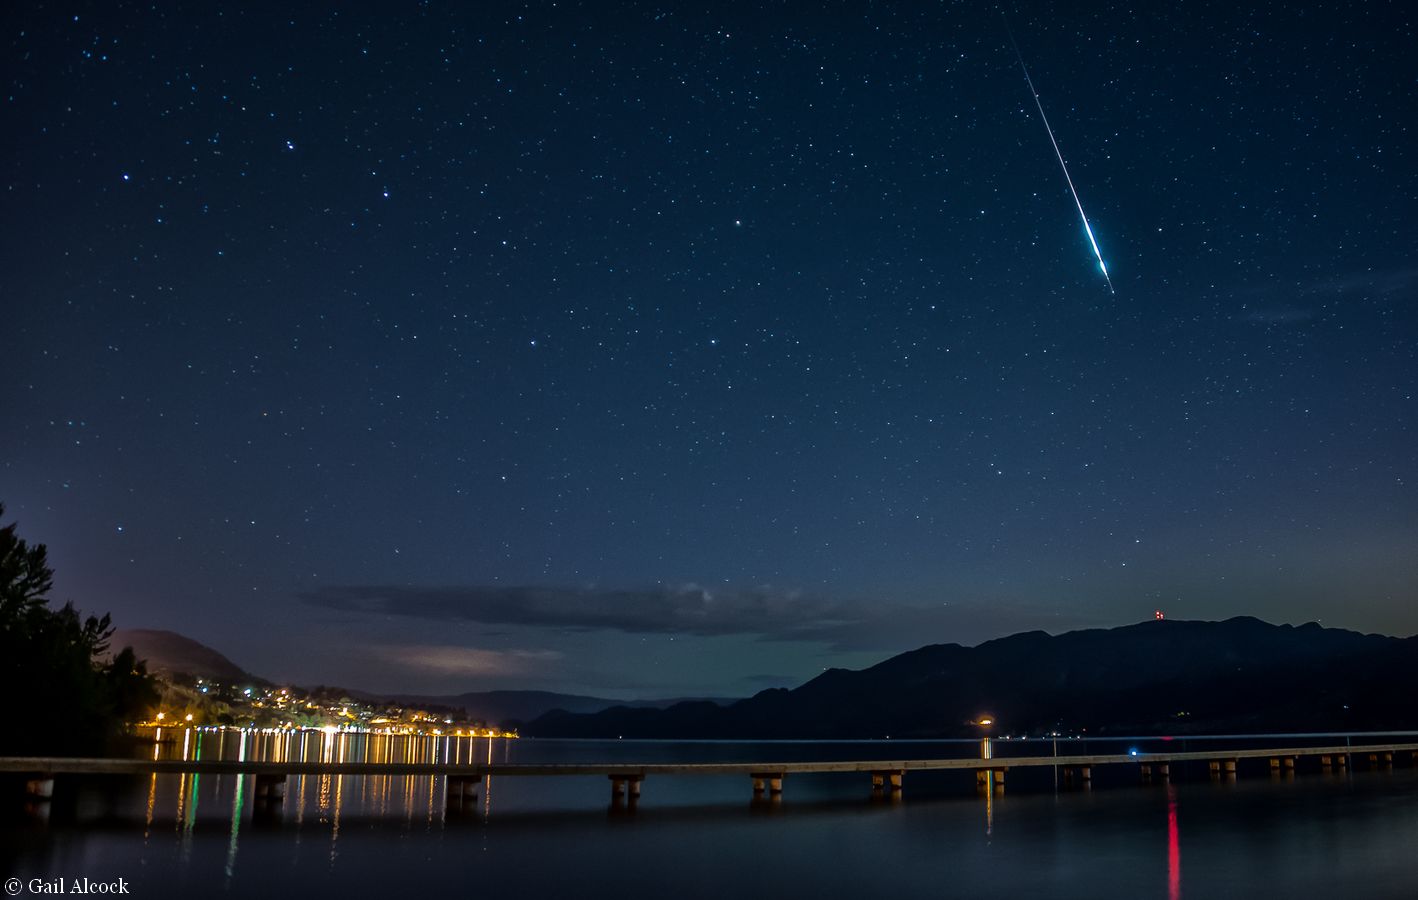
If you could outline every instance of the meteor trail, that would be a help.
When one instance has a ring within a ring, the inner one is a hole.
[[[1116,293],[1113,287],[1100,251],[1061,152],[1043,109],[1042,104],[1028,71],[1007,19],[1002,11],[1006,29],[1027,83],[1049,137],[1078,210],[1091,246],[1111,294]]]

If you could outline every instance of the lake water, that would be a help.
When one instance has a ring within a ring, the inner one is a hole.
[[[1050,768],[1010,771],[1004,795],[978,795],[970,772],[909,773],[899,799],[872,797],[866,775],[789,775],[782,798],[753,800],[747,777],[649,777],[634,808],[612,803],[605,777],[496,777],[461,810],[446,811],[441,779],[422,777],[292,777],[285,802],[275,806],[253,799],[251,779],[223,775],[61,780],[53,803],[39,813],[11,809],[0,834],[0,876],[21,879],[23,897],[33,879],[125,881],[132,897],[160,897],[216,893],[237,896],[472,894],[489,889],[532,897],[857,897],[878,895],[1168,898],[1274,897],[1418,897],[1418,773],[1404,757],[1391,769],[1368,770],[1357,753],[1354,770],[1322,773],[1311,759],[1293,777],[1269,775],[1267,761],[1243,762],[1236,781],[1211,781],[1205,766],[1174,766],[1171,783],[1141,785],[1134,766],[1096,768],[1091,790],[1064,790]],[[177,731],[152,749],[159,755],[209,758],[490,759],[497,762],[685,762],[959,757],[980,755],[979,742],[751,743],[519,741]],[[1184,749],[1175,742],[1059,741],[1061,754]],[[994,756],[1050,755],[1053,742],[994,741]],[[1192,740],[1185,750],[1257,745],[1254,739]],[[1282,741],[1285,745],[1343,743],[1330,737]]]

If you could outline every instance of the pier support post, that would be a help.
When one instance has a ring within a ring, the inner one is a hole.
[[[874,795],[889,791],[893,793],[899,793],[902,789],[904,770],[881,770],[871,772],[872,791]]]
[[[641,792],[641,784],[644,776],[638,773],[612,773],[607,776],[611,783],[612,797],[613,801],[628,795],[632,803],[638,800]]]
[[[25,785],[25,796],[31,800],[48,801],[52,800],[54,788],[54,778],[50,776],[41,776],[27,779]]]
[[[286,781],[287,777],[285,773],[257,773],[254,777],[254,793],[257,798],[268,801],[278,803],[284,799],[286,788]]]
[[[1085,790],[1091,789],[1091,766],[1065,766],[1063,770],[1063,783],[1066,788],[1075,787]]]
[[[782,794],[784,773],[780,772],[759,772],[750,774],[753,784],[753,791],[756,796],[762,794],[766,788],[771,795],[778,795]]]
[[[476,804],[479,779],[450,775],[445,778],[445,806],[451,810],[459,810],[465,805]]]
[[[1003,793],[1005,769],[976,769],[976,776],[977,791],[988,792],[993,785],[993,791],[997,793]]]

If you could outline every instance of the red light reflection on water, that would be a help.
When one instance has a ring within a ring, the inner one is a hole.
[[[1168,900],[1181,900],[1179,835],[1177,814],[1176,791],[1169,783],[1167,790],[1168,840]]]

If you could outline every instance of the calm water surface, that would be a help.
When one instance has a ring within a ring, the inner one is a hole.
[[[754,801],[746,777],[650,777],[635,809],[612,804],[604,777],[493,778],[461,810],[445,810],[442,779],[422,777],[292,777],[283,805],[253,799],[250,777],[178,776],[62,781],[46,817],[14,811],[5,821],[0,859],[3,878],[126,880],[133,897],[162,897],[211,892],[242,896],[511,891],[527,896],[838,897],[868,895],[1112,897],[1418,897],[1418,773],[1402,759],[1394,769],[1368,771],[1358,755],[1356,771],[1325,774],[1303,760],[1297,777],[1272,777],[1262,759],[1231,783],[1210,781],[1204,765],[1174,768],[1172,784],[1140,785],[1133,767],[1098,769],[1091,791],[1057,790],[1052,769],[1010,772],[1004,795],[977,796],[971,773],[909,773],[900,800],[872,799],[866,775],[789,776],[780,802]],[[490,759],[497,762],[689,762],[755,760],[884,759],[979,756],[977,742],[753,743],[520,741],[178,732],[178,739],[154,748],[159,755],[209,758]],[[1151,742],[1060,742],[1059,753],[1162,749]],[[1052,743],[995,742],[994,756],[1049,755]],[[1223,746],[1194,739],[1187,750]]]

